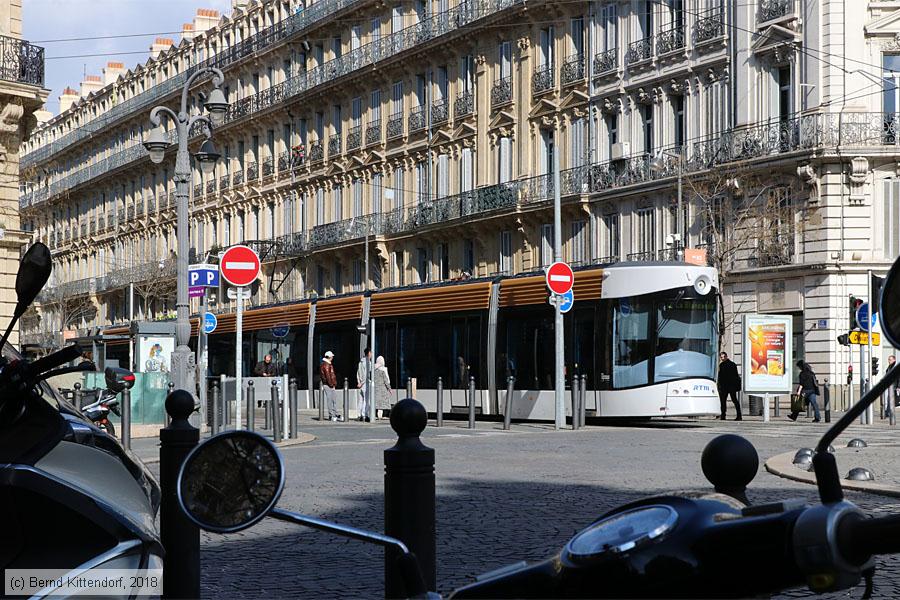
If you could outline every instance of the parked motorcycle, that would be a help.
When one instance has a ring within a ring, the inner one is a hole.
[[[30,363],[6,343],[10,332],[49,278],[52,268],[50,252],[44,244],[36,243],[23,255],[16,281],[17,303],[12,320],[0,342],[0,512],[4,517],[0,546],[0,567],[9,578],[11,569],[51,569],[62,574],[60,584],[78,575],[90,576],[97,569],[125,569],[138,574],[143,569],[161,569],[163,552],[154,521],[159,506],[160,488],[150,472],[113,437],[99,428],[47,384],[45,379],[65,373],[95,370],[89,360],[74,366],[63,367],[82,356],[78,346],[70,346]],[[61,588],[50,582],[39,594],[52,594]],[[17,588],[7,593],[30,592]]]
[[[136,379],[133,373],[125,369],[113,367],[106,367],[105,374],[106,389],[100,390],[100,394],[97,400],[84,406],[81,410],[88,419],[114,438],[116,433],[114,424],[108,418],[110,411],[117,416],[121,416],[119,405],[118,394],[134,386]]]
[[[763,505],[749,505],[744,491],[758,470],[758,455],[751,443],[737,435],[718,436],[704,449],[701,464],[716,493],[659,496],[639,500],[609,511],[573,537],[556,555],[535,564],[519,563],[478,577],[475,582],[453,592],[450,598],[728,598],[764,596],[805,585],[817,594],[847,589],[866,579],[865,597],[872,596],[875,555],[900,552],[900,515],[872,518],[844,498],[834,455],[828,452],[829,445],[899,378],[900,369],[891,370],[819,440],[813,461],[821,504],[787,500]],[[425,586],[414,557],[400,540],[276,508],[284,483],[283,461],[276,447],[258,434],[239,431],[223,433],[196,447],[184,462],[178,481],[178,498],[185,513],[202,529],[223,533],[243,530],[267,516],[392,548],[407,597],[435,596]],[[900,347],[900,258],[885,279],[881,304],[882,331],[893,346]],[[748,576],[735,575],[735,564]]]

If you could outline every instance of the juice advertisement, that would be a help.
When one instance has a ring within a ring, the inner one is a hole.
[[[777,315],[746,315],[745,320],[745,329],[744,348],[749,351],[745,353],[744,368],[747,375],[747,391],[782,391],[790,389],[790,362],[791,318]]]

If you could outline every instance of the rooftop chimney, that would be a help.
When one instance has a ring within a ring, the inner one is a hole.
[[[219,11],[212,9],[197,9],[197,13],[193,21],[193,27],[195,34],[200,34],[216,26],[219,19]]]
[[[194,25],[191,23],[185,23],[182,27],[182,39],[187,41],[191,41],[194,36]]]
[[[90,94],[99,91],[103,86],[103,82],[100,76],[96,75],[86,75],[80,86],[81,89],[80,94],[81,97],[86,97]]]
[[[60,110],[60,114],[68,110],[79,98],[79,93],[75,90],[68,86],[67,86],[59,97]]]
[[[158,57],[160,53],[168,49],[174,45],[174,41],[170,38],[156,38],[154,42],[150,48],[151,57],[155,59]]]
[[[104,78],[103,83],[104,86],[116,81],[119,76],[123,74],[125,70],[124,63],[120,62],[108,62],[106,68],[103,69]]]

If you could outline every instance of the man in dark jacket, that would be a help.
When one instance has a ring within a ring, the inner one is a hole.
[[[262,362],[257,363],[254,369],[254,375],[258,377],[271,377],[276,375],[276,365],[273,363],[271,354],[267,354]]]
[[[726,420],[726,401],[729,394],[737,412],[736,421],[742,420],[742,413],[740,403],[737,397],[737,392],[741,391],[741,379],[735,363],[730,360],[726,352],[721,352],[718,379],[718,389],[720,400],[721,415],[720,420]]]

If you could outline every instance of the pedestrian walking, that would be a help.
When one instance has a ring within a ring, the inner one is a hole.
[[[328,411],[328,416],[331,421],[340,421],[341,419],[337,409],[335,388],[337,384],[337,377],[333,365],[334,354],[330,351],[326,351],[320,365],[320,377],[323,384],[324,396],[324,401]]]
[[[736,421],[742,421],[742,415],[741,406],[737,394],[742,388],[741,378],[738,372],[736,364],[729,358],[727,352],[721,352],[717,386],[720,399],[720,409],[721,414],[719,418],[724,421],[726,418],[726,413],[727,397],[730,395],[737,412]]]
[[[380,410],[382,419],[391,407],[391,400],[393,392],[391,388],[389,373],[385,364],[385,360],[383,356],[378,356],[375,363],[374,382],[376,419],[378,419]]]
[[[371,374],[372,362],[372,353],[370,348],[366,347],[358,365],[357,374],[358,399],[357,403],[358,415],[358,421],[370,422],[369,409],[369,401],[371,397],[371,391],[366,384],[368,378]]]
[[[797,365],[800,369],[799,382],[796,394],[801,396],[804,400],[812,405],[814,412],[814,417],[813,422],[820,422],[820,414],[817,402],[817,398],[819,391],[817,380],[814,372],[809,364],[802,360],[798,360]],[[800,411],[800,406],[792,407],[792,411],[787,417],[793,421],[796,421]]]

